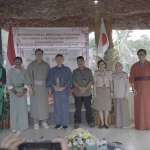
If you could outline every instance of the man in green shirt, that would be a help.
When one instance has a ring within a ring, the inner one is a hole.
[[[93,118],[92,110],[91,105],[92,94],[91,91],[91,87],[94,82],[94,80],[91,69],[85,67],[85,63],[83,55],[76,58],[78,59],[77,60],[78,68],[73,71],[73,84],[75,87],[74,91],[75,99],[75,108],[76,108],[74,116],[74,121],[75,125],[74,127],[75,129],[79,128],[79,124],[81,123],[81,112],[82,104],[84,101],[84,103],[86,110],[86,119],[90,127],[94,127]]]

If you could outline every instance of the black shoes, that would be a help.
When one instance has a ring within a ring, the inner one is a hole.
[[[95,127],[94,123],[89,123],[89,125],[92,129],[93,128]]]
[[[104,128],[109,129],[109,126],[108,126],[104,124],[105,125],[101,125],[99,128],[101,129]]]
[[[68,129],[68,126],[63,126],[63,129],[66,130]]]
[[[57,125],[56,124],[55,129],[61,129],[63,126],[63,129],[67,130],[68,128],[68,126],[65,126]]]
[[[89,123],[88,125],[92,128],[96,127],[95,126],[94,123]],[[75,123],[74,128],[77,129],[79,128],[79,124],[77,123]]]
[[[101,125],[99,128],[101,129],[105,127],[105,125]]]
[[[55,129],[61,129],[63,127],[61,125],[57,125],[56,124]]]
[[[109,126],[105,125],[105,128],[108,129],[109,129]]]

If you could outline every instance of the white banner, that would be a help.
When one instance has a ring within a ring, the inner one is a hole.
[[[86,62],[86,66],[89,66],[89,60],[88,62],[89,56],[89,33],[88,28],[36,28],[25,28],[15,27],[14,29],[13,27],[14,40],[16,55],[22,57],[23,61],[24,68],[26,69],[29,63],[35,59],[35,50],[38,48],[44,50],[44,60],[49,63],[51,67],[57,66],[56,65],[55,60],[55,56],[58,54],[62,54],[64,57],[64,65],[68,66],[73,71],[76,67],[77,69],[76,58],[79,56],[84,56]]]

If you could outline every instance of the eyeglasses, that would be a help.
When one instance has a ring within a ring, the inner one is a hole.
[[[139,56],[145,56],[145,54],[136,54]]]
[[[98,64],[101,66],[106,65],[104,64]]]

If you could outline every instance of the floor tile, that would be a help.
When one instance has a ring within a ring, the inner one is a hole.
[[[44,132],[44,135],[43,135],[46,140],[50,140],[57,137],[64,137],[64,132],[65,132],[63,128],[62,128],[58,130],[56,129],[50,129]]]
[[[12,135],[12,132],[11,131],[7,129],[8,130],[2,130],[2,132],[0,134],[0,143],[1,143],[3,139],[9,135],[11,133]]]
[[[108,141],[113,142],[119,142],[123,143],[125,150],[150,150],[150,131],[139,131],[135,129],[133,125],[126,129],[118,128],[117,128],[114,126],[110,126],[110,128],[108,129],[99,129],[96,125],[94,128],[90,128],[87,123],[82,123],[81,125],[80,123],[80,128],[82,128],[89,131],[90,133],[94,135],[100,140],[104,139],[102,138],[107,138]],[[50,140],[54,138],[59,136],[61,137],[65,137],[71,133],[74,129],[74,124],[70,124],[72,125],[69,125],[68,130],[64,130],[63,128],[59,130],[56,130],[54,125],[51,125],[49,129],[45,129],[40,126],[40,129],[38,130],[34,130],[32,125],[30,128],[22,132],[21,131],[21,136],[27,139],[28,140],[40,140],[41,136],[45,136],[43,137],[47,140]],[[10,132],[11,134],[10,130],[3,130],[1,134],[0,135],[0,143]]]
[[[139,133],[141,134],[137,133],[131,133],[133,134],[129,134],[129,137],[134,140],[134,139],[137,140],[135,139],[142,140],[150,140],[150,135],[149,135],[146,133]]]
[[[33,127],[30,127],[30,128],[24,131],[23,131],[21,136],[27,140],[40,140],[41,136],[43,136],[43,135],[45,131],[45,130],[49,130],[50,129],[45,129],[41,128],[38,130],[34,130]]]
[[[135,143],[136,148],[139,149],[149,149],[150,150],[150,140],[135,140],[137,139],[133,140],[132,138],[134,145]]]
[[[147,149],[143,148],[145,149],[141,148],[143,149],[139,148],[136,150],[150,150],[150,149],[148,149],[146,148]]]
[[[125,150],[137,150],[136,146],[134,144],[131,140],[131,139],[126,140],[122,139],[124,140],[120,139],[121,140],[117,139],[117,141],[115,139],[113,140],[109,140],[109,142],[114,142],[119,142],[123,144]]]
[[[109,140],[115,140],[113,139],[117,140],[121,139],[122,140],[128,140],[129,139],[130,140],[131,139],[127,133],[121,134],[117,133],[115,134],[106,134],[106,135]]]
[[[150,150],[150,149],[143,149],[139,148],[141,149],[136,149],[139,150]]]

